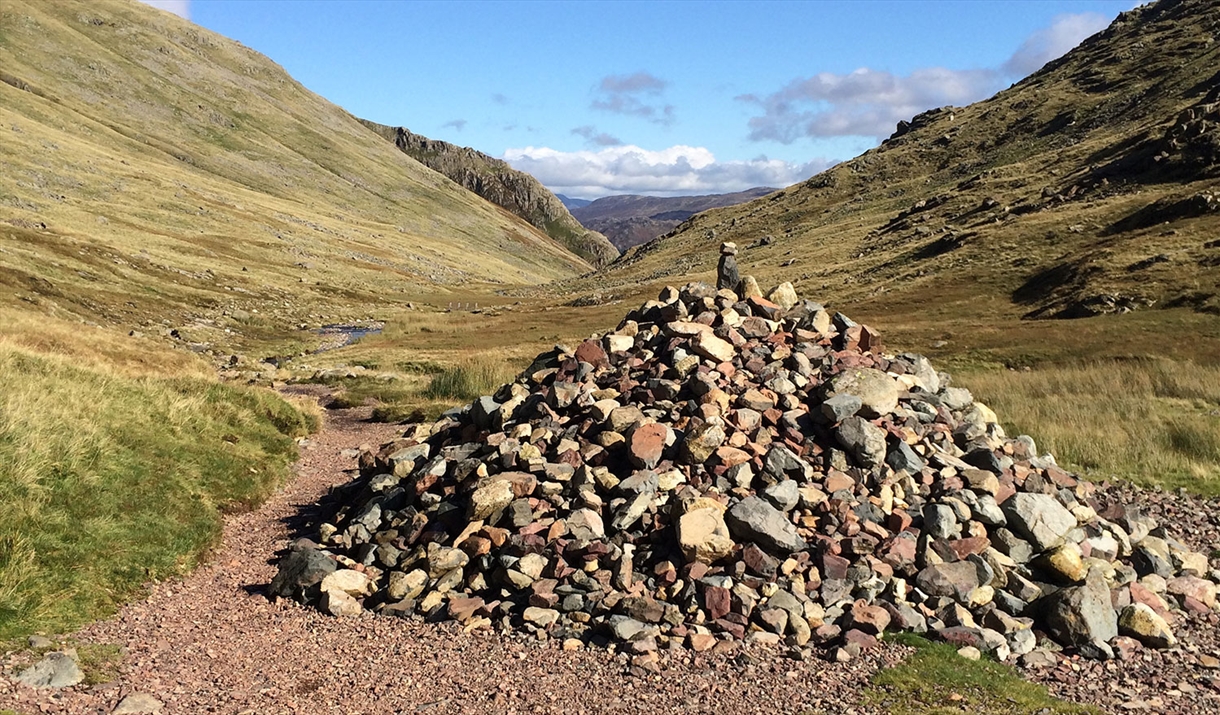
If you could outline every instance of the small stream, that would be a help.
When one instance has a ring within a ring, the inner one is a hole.
[[[322,344],[313,351],[316,353],[325,352],[347,346],[355,343],[367,336],[379,334],[384,330],[384,323],[373,323],[365,325],[335,324],[326,325],[315,331],[323,340]]]

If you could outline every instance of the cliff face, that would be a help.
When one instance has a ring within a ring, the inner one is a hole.
[[[402,127],[392,127],[361,119],[363,124],[385,139],[393,143],[404,153],[483,198],[526,220],[572,252],[599,268],[613,261],[620,254],[606,237],[581,225],[556,196],[530,175],[516,170],[505,162],[467,147],[461,147],[413,133]]]

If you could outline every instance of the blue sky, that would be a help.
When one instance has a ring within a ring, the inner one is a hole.
[[[268,55],[307,87],[359,116],[487,152],[533,174],[555,192],[586,198],[625,193],[664,195],[716,193],[761,185],[786,186],[876,145],[901,120],[930,107],[975,102],[1020,79],[1107,25],[1116,14],[1137,4],[1131,0],[1005,0],[806,2],[424,2],[360,0],[147,0]]]

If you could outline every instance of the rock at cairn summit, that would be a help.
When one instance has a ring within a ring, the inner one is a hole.
[[[735,243],[726,242],[721,245],[721,256],[718,263],[717,282],[718,288],[724,288],[732,290],[736,289],[741,280],[736,259],[737,248]]]
[[[372,611],[402,617],[457,620],[465,628],[519,629],[565,642],[610,643],[637,655],[680,644],[702,652],[724,641],[842,646],[834,657],[848,657],[887,631],[912,630],[1003,659],[1032,652],[1044,637],[1088,657],[1112,657],[1115,639],[1159,648],[1174,645],[1174,608],[1217,608],[1207,556],[1192,552],[1130,505],[1121,504],[1037,454],[1030,437],[1008,438],[993,412],[918,355],[885,353],[875,330],[798,296],[789,283],[764,294],[750,275],[737,279],[732,247],[726,244],[718,282],[741,291],[696,283],[669,289],[626,316],[614,331],[541,354],[514,382],[361,457],[361,478],[333,491],[317,548],[307,543],[285,557],[271,590],[340,616]]]

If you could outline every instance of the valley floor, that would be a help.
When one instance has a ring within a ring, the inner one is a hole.
[[[127,605],[115,617],[89,625],[68,639],[82,648],[118,646],[124,654],[114,682],[41,692],[0,678],[0,711],[76,714],[110,713],[123,698],[136,691],[150,694],[165,704],[164,713],[396,715],[415,712],[472,713],[818,713],[949,712],[939,694],[932,703],[910,689],[869,686],[880,669],[896,665],[913,651],[892,642],[848,664],[829,663],[819,658],[793,659],[769,650],[697,656],[684,649],[663,655],[659,674],[631,668],[625,658],[599,649],[565,652],[555,643],[486,632],[462,633],[452,623],[432,624],[373,616],[337,619],[287,601],[271,602],[263,594],[276,569],[269,561],[303,530],[310,508],[331,486],[345,482],[355,474],[350,449],[392,438],[399,427],[367,422],[369,407],[329,411],[324,429],[304,443],[295,479],[256,510],[227,518],[222,544],[205,565],[181,581],[156,584],[147,599]],[[1184,647],[1168,652],[1147,651],[1132,662],[1095,663],[1061,660],[1055,668],[1025,673],[1060,696],[1098,704],[1105,712],[1135,710],[1181,713],[1214,712],[1220,697],[1220,681],[1198,655],[1217,651],[1217,625],[1203,617],[1178,629]],[[1190,527],[1191,542],[1217,544],[1216,504],[1163,493],[1150,502],[1160,518]],[[295,389],[329,400],[325,387],[312,386]],[[6,672],[21,664],[19,653],[3,664]]]

